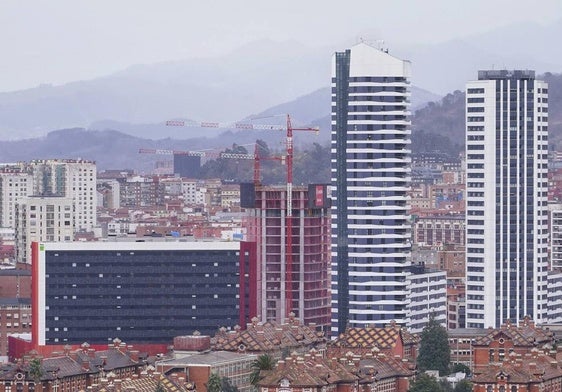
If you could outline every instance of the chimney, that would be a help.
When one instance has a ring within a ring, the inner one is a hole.
[[[139,360],[139,351],[137,350],[131,350],[133,351],[129,351],[129,355],[132,361],[138,362]]]

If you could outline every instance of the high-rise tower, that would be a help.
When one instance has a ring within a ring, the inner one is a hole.
[[[407,295],[406,278],[410,255],[410,239],[409,200],[407,195],[411,179],[410,123],[408,110],[410,93],[409,89],[410,63],[364,43],[360,43],[345,51],[334,53],[332,64],[332,293],[332,333],[342,333],[347,326],[383,325],[393,320],[404,325],[406,321],[406,307]]]
[[[466,311],[467,328],[498,327],[508,320],[518,320],[528,315],[539,323],[547,319],[547,267],[548,213],[547,208],[548,88],[546,83],[535,79],[535,71],[500,71],[479,71],[478,80],[467,83],[466,106],[466,162],[467,166],[466,229],[466,266],[467,270]]]

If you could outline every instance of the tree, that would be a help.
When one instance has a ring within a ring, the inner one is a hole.
[[[464,379],[457,383],[457,384],[454,389],[454,392],[472,392],[473,390],[473,386],[471,382],[465,379]]]
[[[164,387],[161,382],[158,382],[158,383],[155,389],[155,392],[166,392],[166,391]]]
[[[467,366],[461,363],[453,363],[451,367],[451,373],[455,373],[460,372],[465,373],[468,377],[471,373],[470,368]]]
[[[444,392],[443,388],[437,380],[433,377],[425,373],[422,373],[417,376],[415,381],[411,385],[407,392]]]
[[[206,384],[207,391],[210,392],[221,392],[222,386],[222,381],[219,375],[215,373],[211,373],[208,380]]]
[[[30,378],[34,381],[35,384],[38,384],[44,374],[41,363],[41,359],[35,358],[30,361],[28,373]]]
[[[275,365],[275,361],[273,357],[268,354],[262,354],[251,364],[252,372],[250,376],[250,380],[251,384],[255,386],[262,378],[260,374],[262,370],[272,370]]]
[[[438,370],[440,375],[444,375],[448,373],[450,361],[450,349],[448,341],[448,337],[446,329],[438,323],[433,314],[432,314],[428,323],[424,328],[421,334],[421,337],[419,353],[417,360],[418,367],[420,371],[433,370]]]
[[[238,388],[234,385],[232,384],[231,380],[227,377],[226,376],[221,379],[221,391],[224,392],[238,392]]]

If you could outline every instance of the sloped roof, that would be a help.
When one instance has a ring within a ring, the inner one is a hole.
[[[355,327],[350,327],[335,340],[330,343],[331,346],[346,348],[361,348],[359,347],[369,348],[376,347],[382,350],[388,350],[394,348],[400,339],[405,345],[418,343],[418,336],[413,335],[406,330],[394,324],[384,327],[367,327],[363,328]]]
[[[344,365],[335,360],[325,360],[320,354],[315,353],[302,357],[294,354],[287,358],[283,361],[279,361],[275,369],[268,371],[262,373],[263,377],[258,384],[260,386],[278,386],[287,381],[292,388],[305,387],[318,387],[345,382],[352,382],[359,379],[359,377],[346,368]]]
[[[532,382],[537,383],[558,378],[562,378],[562,370],[555,359],[537,350],[532,353],[524,356],[513,354],[501,364],[491,365],[483,369],[481,373],[476,374],[472,379],[472,383],[494,383],[501,377],[507,378],[509,383],[517,383],[524,384]]]
[[[76,353],[80,361],[85,361],[89,362],[92,368],[97,368],[103,365],[104,372],[132,366],[139,363],[131,358],[128,352],[124,350],[122,351],[117,348],[111,348],[107,350],[97,351],[90,353],[86,350],[78,350]]]
[[[121,385],[120,390],[126,391],[131,390],[138,392],[154,392],[159,384],[167,392],[186,392],[194,390],[189,383],[182,386],[177,382],[173,381],[167,377],[162,375],[155,375],[153,376],[146,376],[138,378],[130,378],[123,380],[112,380],[103,385],[93,385],[91,391],[89,388],[88,391],[97,392],[115,392],[115,386],[118,382]]]
[[[372,374],[377,380],[381,380],[401,376],[413,376],[414,372],[407,368],[407,364],[399,360],[381,353],[370,358],[365,358],[360,361],[360,366],[363,373],[370,374],[368,370],[372,369],[374,371]]]
[[[213,339],[213,350],[232,351],[261,352],[266,352],[286,348],[306,347],[327,342],[323,332],[317,331],[313,328],[302,324],[292,316],[288,322],[289,323],[281,324],[271,321],[262,324],[254,318],[245,330],[236,329],[233,331],[220,330]]]
[[[490,329],[486,335],[478,337],[473,341],[473,346],[488,346],[491,342],[503,337],[512,341],[515,347],[530,347],[547,344],[553,342],[554,334],[550,331],[537,326],[526,317],[519,325],[513,324],[509,321],[505,323],[498,329]]]

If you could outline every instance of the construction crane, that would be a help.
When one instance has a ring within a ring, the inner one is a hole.
[[[170,150],[168,149],[149,149],[143,148],[139,149],[139,153],[144,154],[173,155],[182,155],[203,157],[223,159],[241,159],[254,160],[254,183],[257,187],[260,183],[260,160],[274,160],[279,161],[284,165],[287,157],[283,156],[260,157],[259,152],[259,144],[255,142],[255,150],[254,154],[233,153],[221,152],[197,151]]]
[[[319,127],[293,127],[290,115],[286,114],[286,125],[257,124],[249,123],[236,123],[202,122],[167,121],[166,126],[178,126],[208,128],[224,128],[240,130],[271,130],[286,131],[286,153],[287,175],[286,220],[286,241],[285,264],[285,274],[287,285],[285,288],[286,297],[286,316],[293,310],[292,304],[293,300],[292,287],[286,287],[292,284],[293,280],[293,262],[292,257],[293,253],[292,244],[292,229],[293,225],[292,218],[293,161],[293,131],[310,131],[319,132]]]

